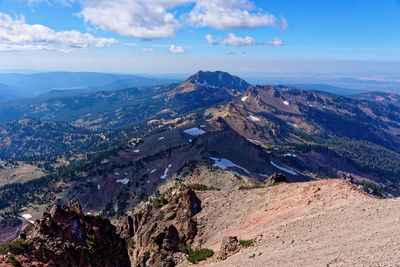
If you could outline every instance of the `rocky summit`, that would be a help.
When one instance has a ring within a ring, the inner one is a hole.
[[[74,201],[70,201],[68,206],[55,206],[50,213],[44,213],[42,219],[36,220],[34,224],[27,223],[24,227],[21,239],[9,243],[9,248],[8,255],[0,259],[0,267],[7,262],[17,261],[24,266],[66,266],[70,267],[91,266],[130,266],[125,240],[121,239],[116,233],[116,227],[111,224],[109,220],[100,217],[83,214],[80,204]]]

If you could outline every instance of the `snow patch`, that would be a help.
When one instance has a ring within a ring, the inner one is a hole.
[[[34,224],[34,221],[32,220],[27,220],[32,224]]]
[[[158,140],[162,140],[166,137],[159,137]]]
[[[250,174],[250,172],[246,169],[236,164],[235,164],[231,161],[227,159],[223,158],[215,158],[211,157],[209,158],[213,160],[216,162],[212,165],[215,167],[218,167],[224,170],[226,170],[229,168],[234,167],[238,168],[244,171],[245,173]],[[235,171],[227,170],[229,171],[233,173]],[[239,174],[237,173],[235,172],[235,174]]]
[[[170,163],[167,168],[165,170],[163,175],[159,177],[162,179],[166,179],[167,178],[167,174],[169,170],[169,168],[173,167],[172,166]]]
[[[120,179],[116,180],[117,183],[121,183],[125,185],[129,183],[129,179],[127,178],[123,178],[125,179]]]
[[[287,157],[292,157],[297,158],[297,155],[291,153],[287,153],[282,156]]]
[[[203,84],[200,85],[204,85],[212,88],[220,88],[218,87],[213,85],[209,85],[207,81],[205,80],[204,79]]]
[[[289,102],[287,101],[283,101],[283,104],[287,106],[289,105]]]
[[[119,176],[120,174],[116,172],[113,174]]]
[[[245,96],[241,98],[241,101],[244,102],[248,99],[248,96]]]
[[[252,139],[246,139],[249,141],[253,143],[261,144],[260,143],[260,142],[256,140]]]
[[[200,125],[200,128],[205,128],[207,126],[205,125]]]
[[[147,183],[148,185],[150,182],[150,180],[148,180]]]
[[[139,153],[141,151],[138,149],[132,151],[135,153]]]
[[[30,214],[24,214],[21,216],[27,220],[31,219],[32,217],[32,215]]]
[[[98,190],[101,190],[101,186],[99,184],[97,187]]]
[[[196,127],[190,129],[184,130],[185,133],[190,135],[192,136],[196,136],[201,135],[207,132],[204,132],[206,131],[200,129]]]
[[[259,118],[252,115],[249,115],[247,118],[253,121],[260,121],[260,119]]]
[[[270,176],[266,174],[257,174],[262,177],[269,178]]]
[[[295,172],[286,168],[280,166],[276,164],[272,161],[270,161],[271,165],[272,165],[276,168],[286,172],[290,174],[298,176],[296,175],[299,175]]]
[[[157,171],[157,169],[153,169],[152,171],[151,169],[151,173],[153,173]]]

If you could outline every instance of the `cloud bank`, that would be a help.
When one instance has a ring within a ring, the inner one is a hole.
[[[44,50],[53,51],[70,52],[75,49],[82,49],[106,47],[117,43],[117,40],[110,38],[97,38],[88,33],[83,33],[76,31],[63,31],[57,32],[45,26],[36,24],[34,25],[27,24],[24,17],[14,18],[6,14],[0,12],[0,51],[35,51]]]
[[[148,40],[169,38],[175,37],[177,31],[187,26],[200,27],[210,27],[219,30],[247,29],[261,27],[270,27],[280,29],[285,29],[288,25],[287,20],[283,17],[278,17],[262,10],[255,5],[253,1],[249,0],[26,0],[32,3],[53,1],[67,5],[78,3],[82,9],[78,14],[89,24],[102,30],[114,32],[120,35]],[[177,12],[176,8],[190,8],[182,13]]]
[[[207,42],[212,45],[222,45],[240,47],[238,46],[260,45],[281,46],[285,45],[285,42],[280,39],[281,38],[275,37],[269,41],[264,42],[260,42],[249,36],[243,37],[237,36],[233,33],[229,33],[226,37],[227,38],[215,37],[215,39],[212,35],[208,34],[205,37]]]

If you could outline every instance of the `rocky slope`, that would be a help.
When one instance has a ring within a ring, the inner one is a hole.
[[[300,171],[304,171],[315,178],[322,177],[331,177],[338,178],[351,176],[358,179],[379,182],[385,186],[392,185],[396,186],[400,170],[395,162],[400,160],[399,148],[400,144],[400,108],[389,104],[373,102],[317,93],[284,86],[255,86],[249,88],[241,98],[236,99],[225,105],[210,109],[207,113],[215,118],[221,118],[235,131],[252,142],[272,151],[281,153],[281,164],[286,164]]]
[[[373,266],[377,265],[394,266],[398,263],[400,229],[398,216],[394,216],[398,210],[399,199],[378,199],[364,193],[348,180],[339,179],[297,183],[286,183],[284,177],[278,174],[261,188],[239,190],[235,189],[196,191],[171,183],[147,201],[137,206],[135,210],[116,222],[117,227],[112,226],[108,220],[93,216],[84,216],[78,203],[72,201],[69,207],[56,207],[33,225],[27,225],[21,236],[26,242],[23,253],[12,251],[14,258],[25,266],[66,266],[67,261],[71,266],[152,266],[193,266],[189,261],[192,251],[215,251],[206,256],[197,258],[199,266],[339,266],[360,265]],[[12,255],[0,256],[0,265],[3,266]]]
[[[398,261],[400,230],[399,217],[395,215],[400,199],[377,199],[363,193],[347,181],[339,179],[314,182],[282,184],[267,188],[237,191],[203,192],[196,192],[202,203],[202,211],[194,217],[198,222],[199,233],[196,237],[194,245],[212,249],[217,253],[214,257],[200,264],[200,266],[352,266],[360,265],[367,266],[396,266]],[[235,237],[239,240],[250,240],[254,241],[248,248],[241,247],[224,261],[218,255],[226,251],[227,237]]]
[[[0,265],[3,266],[12,257],[22,264],[22,266],[126,266],[130,266],[125,240],[121,239],[116,233],[116,228],[106,219],[89,215],[84,215],[79,203],[71,201],[68,206],[55,206],[50,213],[45,213],[42,218],[33,224],[27,223],[21,235],[20,244],[19,248],[14,245],[10,250],[9,254],[0,258]]]

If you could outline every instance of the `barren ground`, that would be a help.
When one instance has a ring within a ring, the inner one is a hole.
[[[201,264],[201,266],[347,266],[398,266],[400,262],[400,199],[377,199],[366,195],[349,183],[343,180],[326,180],[317,182],[282,184],[269,188],[238,191],[202,192],[197,193],[202,202],[203,211],[198,214],[199,232],[195,245],[219,251],[223,236],[236,236],[242,240],[254,239],[255,243],[250,248],[244,248],[238,253],[223,261],[218,262],[215,257]]]

